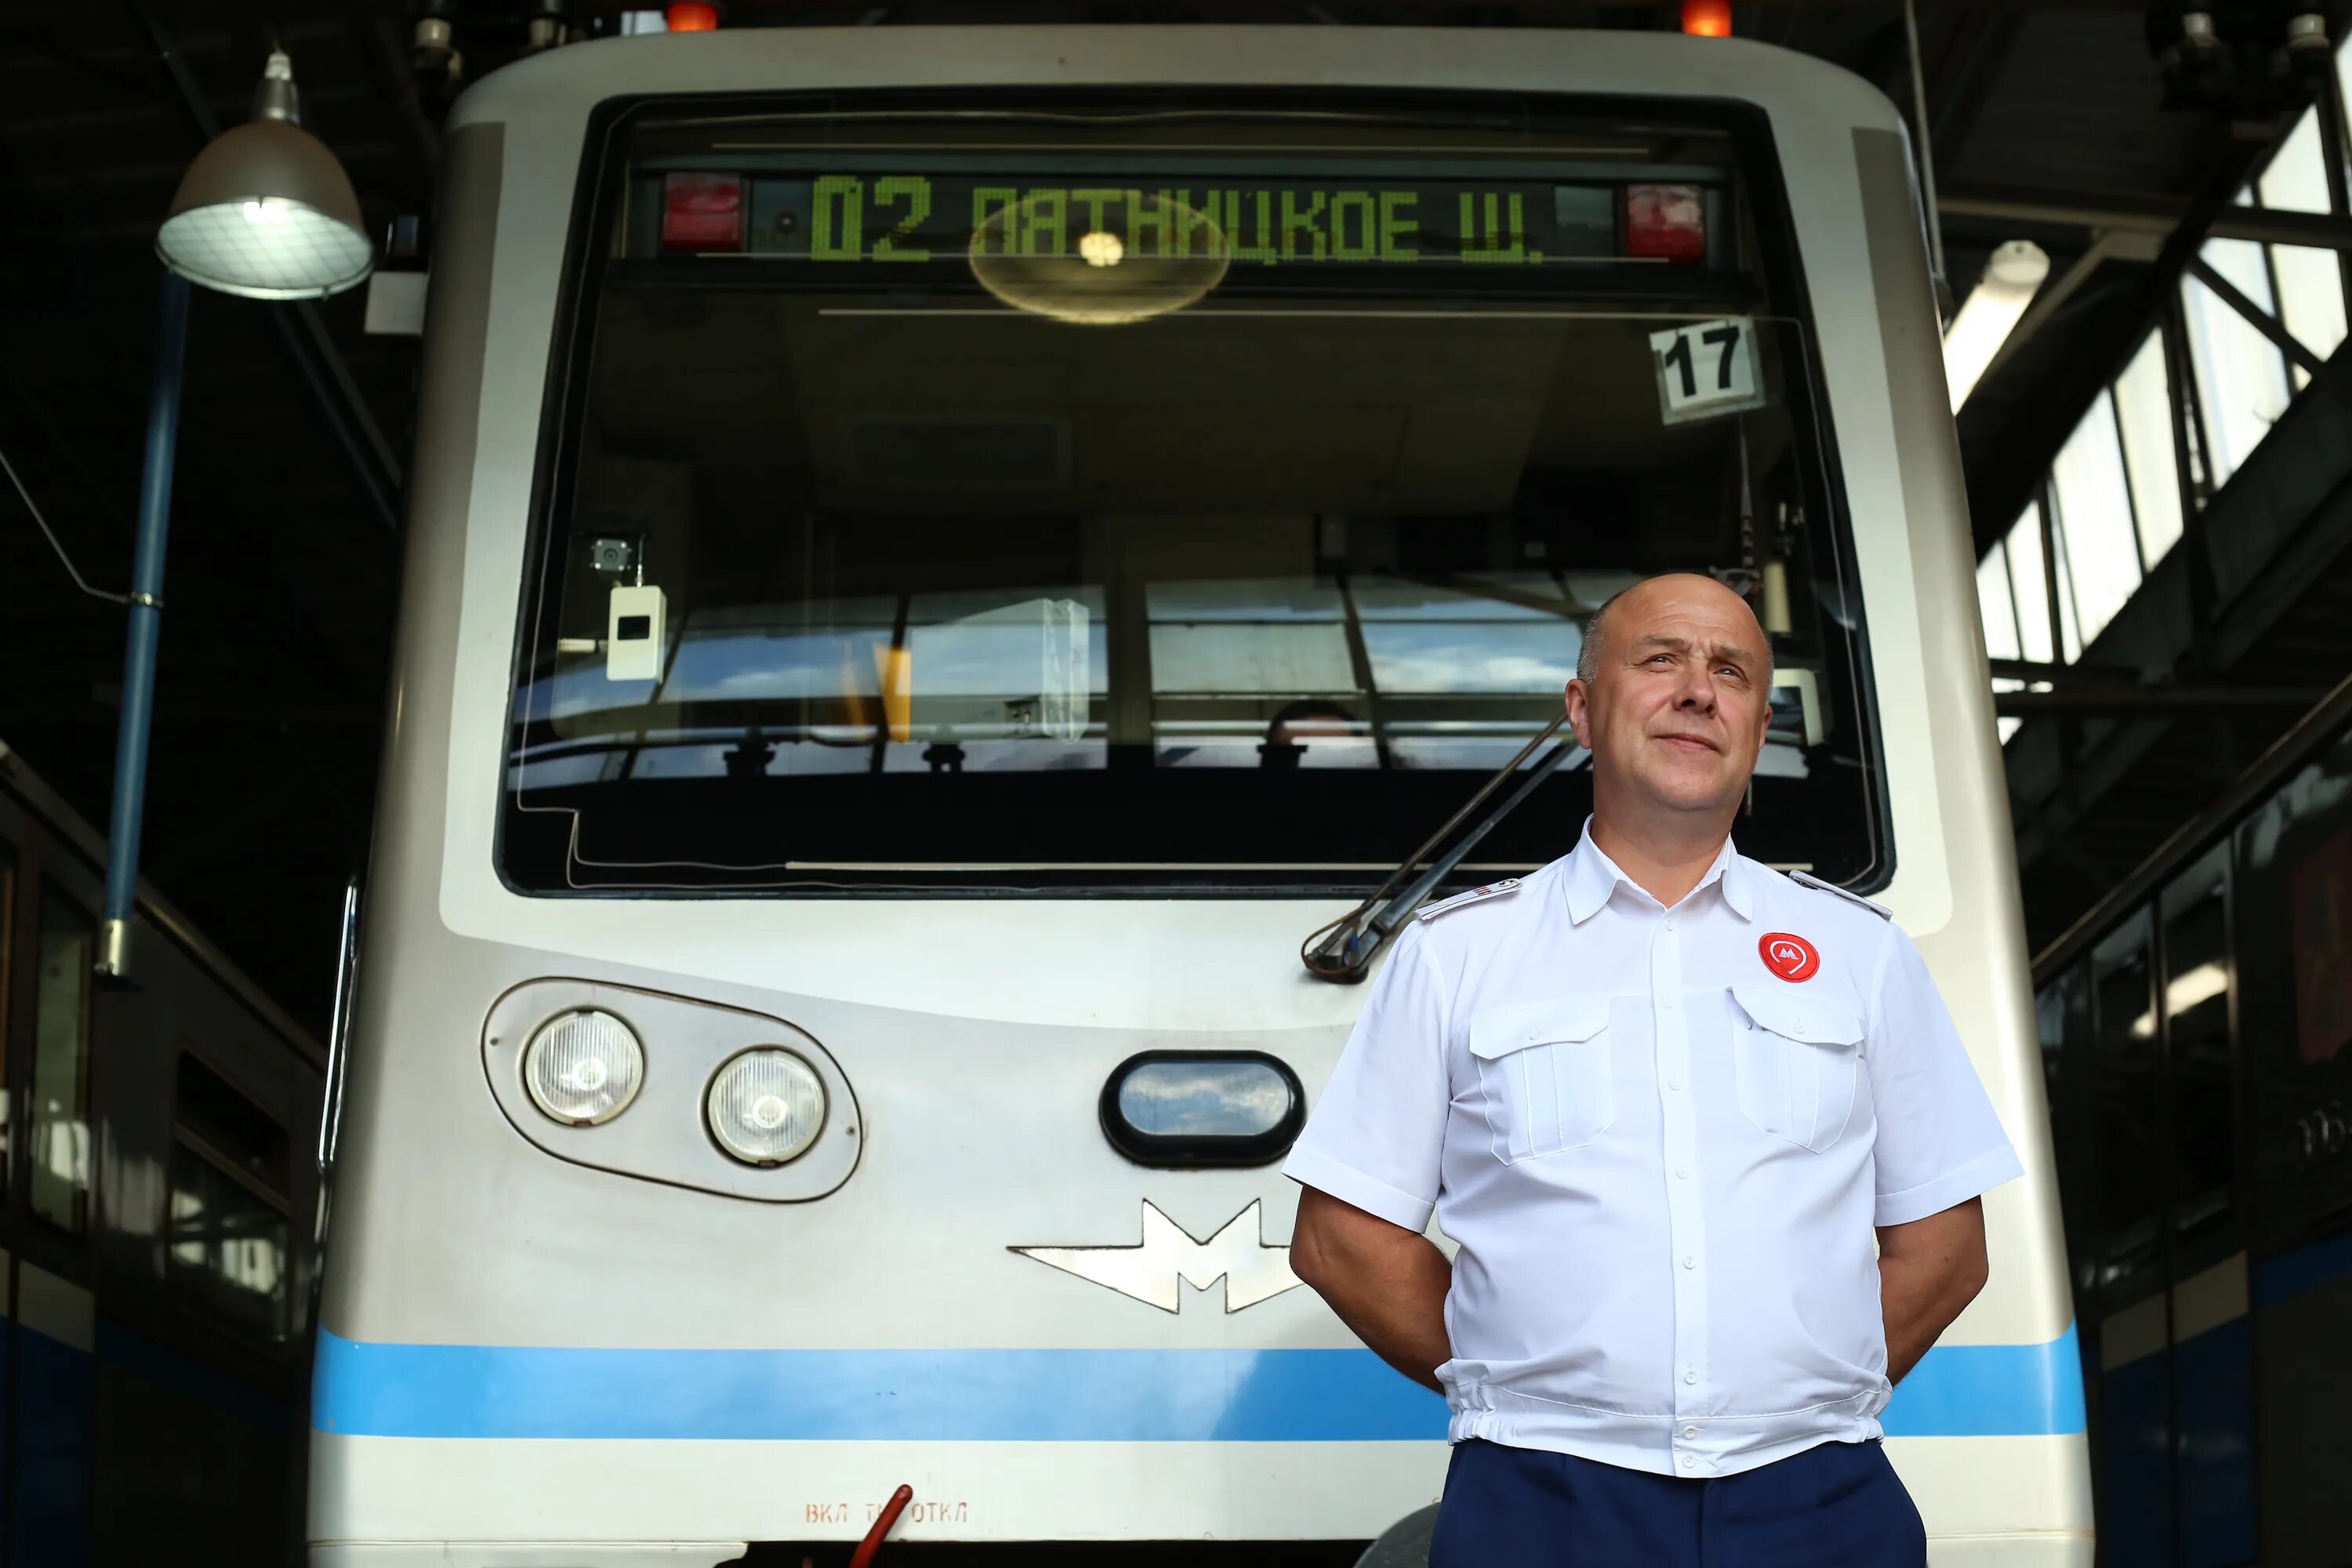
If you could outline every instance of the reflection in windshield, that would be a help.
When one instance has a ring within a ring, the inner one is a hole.
[[[1507,756],[1542,723],[1574,670],[1584,619],[1633,574],[1475,574],[1446,584],[1385,576],[1199,580],[1147,585],[1154,753],[1162,766],[1475,768]],[[1102,584],[1063,584],[993,594],[970,591],[787,605],[717,606],[685,617],[657,681],[610,681],[594,658],[577,660],[523,694],[568,728],[687,705],[782,707],[781,721],[761,722],[762,773],[860,772],[878,748],[883,770],[934,763],[939,747],[957,748],[959,768],[1101,767],[1108,741],[1109,632]],[[742,753],[673,731],[675,744],[635,763],[638,777],[741,772]],[[1447,717],[1424,716],[1385,703],[1388,697],[1450,700]],[[547,763],[560,777],[594,776],[576,757]]]

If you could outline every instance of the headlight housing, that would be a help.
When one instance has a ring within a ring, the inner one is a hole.
[[[537,1109],[555,1121],[575,1126],[598,1125],[618,1116],[634,1100],[646,1078],[644,1049],[635,1032],[617,1016],[597,1009],[575,1009],[551,1017],[536,1031],[525,1047],[521,1063],[522,1084]]]
[[[827,1106],[824,1084],[815,1070],[796,1053],[781,1047],[761,1047],[742,1052],[724,1064],[713,1079],[706,1099],[706,1120],[713,1139],[734,1159],[754,1165],[780,1165],[799,1157],[814,1143],[825,1121]]]

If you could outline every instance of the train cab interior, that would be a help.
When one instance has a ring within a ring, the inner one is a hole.
[[[1773,637],[1775,722],[1756,847],[1773,860],[1852,879],[1885,861],[1874,750],[1857,698],[1864,623],[1803,313],[1768,308],[1766,247],[1720,162],[1687,205],[1715,229],[1685,259],[1599,255],[1502,270],[1466,253],[1339,266],[1296,232],[1290,264],[1233,258],[1213,287],[1114,321],[1086,317],[1097,273],[1062,219],[1018,298],[994,283],[982,248],[899,268],[761,248],[724,259],[667,248],[644,205],[665,199],[683,131],[644,131],[651,174],[628,163],[614,255],[586,291],[522,685],[505,844],[509,875],[540,886],[602,886],[789,861],[810,875],[1010,862],[1045,880],[1344,885],[1393,861],[1557,714],[1587,617],[1614,591],[1659,570],[1710,571],[1749,594]],[[748,176],[747,209],[778,233],[814,221],[819,255],[856,254],[839,226],[898,180],[956,203],[978,176]],[[1422,161],[1420,186],[1331,192],[1328,205],[1445,214],[1457,204]],[[1614,246],[1616,187],[1538,186],[1555,247],[1590,194]],[[1206,193],[1229,213],[1324,211],[1326,194],[1283,188]],[[1004,185],[972,196],[1070,209],[1118,193]],[[1586,785],[1571,768],[1546,785],[1546,820],[1580,815]],[[1492,865],[1540,864],[1542,837],[1503,825]],[[798,803],[782,838],[744,818],[769,799]],[[646,658],[624,628],[663,645]],[[1479,192],[1457,199],[1475,228]]]

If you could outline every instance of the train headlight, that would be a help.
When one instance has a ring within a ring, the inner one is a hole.
[[[554,1121],[575,1126],[600,1124],[618,1115],[634,1100],[645,1079],[643,1046],[628,1025],[612,1014],[593,1009],[580,1009],[559,1015],[541,1026],[525,1047],[521,1066],[524,1087],[537,1108]]]
[[[798,1157],[814,1142],[826,1118],[826,1098],[822,1080],[807,1062],[792,1051],[776,1047],[757,1047],[736,1056],[717,1073],[707,1096],[706,1117],[711,1133],[725,1152],[738,1160],[755,1165],[782,1164]]]

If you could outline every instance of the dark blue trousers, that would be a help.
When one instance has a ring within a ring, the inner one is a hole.
[[[1926,1568],[1927,1550],[1923,1520],[1877,1443],[1828,1443],[1757,1469],[1718,1479],[1688,1479],[1627,1469],[1564,1455],[1471,1439],[1454,1446],[1429,1557],[1430,1568]]]

